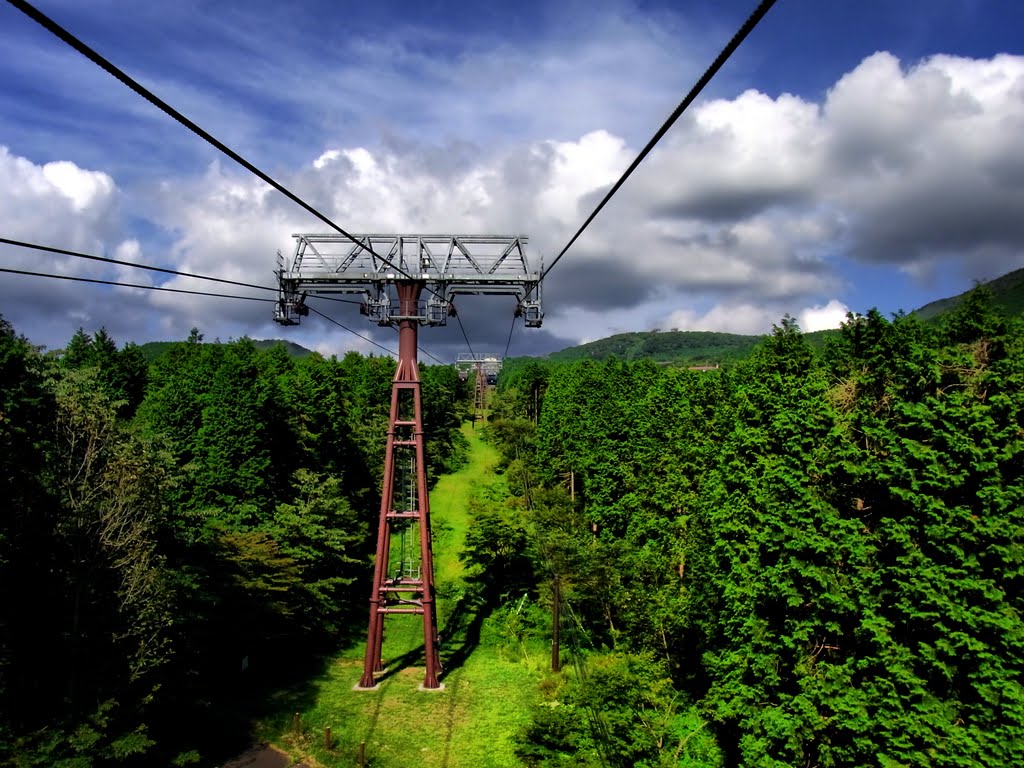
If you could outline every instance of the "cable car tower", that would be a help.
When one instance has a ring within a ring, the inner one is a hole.
[[[437,689],[440,666],[419,372],[417,358],[419,325],[444,325],[448,316],[455,314],[452,298],[459,294],[503,294],[517,297],[516,316],[522,316],[527,327],[541,327],[543,316],[540,294],[541,270],[531,271],[525,252],[526,236],[414,235],[375,234],[346,236],[339,234],[296,234],[296,250],[290,262],[277,253],[279,293],[274,320],[285,325],[295,325],[307,314],[306,295],[344,293],[363,296],[361,312],[383,326],[399,327],[399,358],[393,381],[374,571],[363,674],[357,688],[370,689],[376,685],[375,676],[384,672],[382,645],[385,616],[396,614],[423,615],[426,672],[422,688]],[[397,571],[392,571],[389,561],[392,533],[407,533],[410,526],[419,530],[419,568],[409,571],[404,550]]]
[[[462,380],[467,380],[470,369],[475,372],[474,409],[475,413],[474,420],[483,420],[487,402],[487,391],[495,385],[503,363],[503,358],[493,353],[487,354],[459,353],[456,363],[456,367]]]

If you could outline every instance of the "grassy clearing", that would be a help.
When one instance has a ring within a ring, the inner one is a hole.
[[[519,765],[512,751],[512,735],[526,722],[530,705],[539,700],[536,682],[542,677],[546,649],[520,647],[511,652],[494,641],[495,629],[473,604],[466,604],[463,568],[458,556],[465,542],[471,498],[493,497],[503,491],[503,480],[493,473],[498,453],[479,439],[478,431],[466,424],[463,430],[470,443],[470,461],[459,472],[440,478],[431,496],[442,655],[445,668],[444,691],[422,691],[422,619],[418,617],[391,617],[385,627],[384,656],[390,671],[374,691],[353,691],[362,671],[363,644],[345,650],[323,676],[310,682],[308,689],[281,699],[281,715],[263,725],[263,737],[289,750],[295,756],[327,766],[353,766],[360,742],[365,742],[367,763],[375,768],[508,768]],[[296,735],[290,729],[292,711],[302,714],[302,734]],[[335,744],[331,751],[324,748],[324,729],[330,725]]]

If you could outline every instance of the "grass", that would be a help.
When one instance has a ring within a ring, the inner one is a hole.
[[[495,641],[495,626],[467,596],[462,563],[458,558],[470,523],[470,501],[475,498],[492,498],[504,492],[504,481],[493,473],[498,453],[479,438],[479,431],[466,424],[463,430],[470,444],[469,463],[458,472],[439,478],[431,497],[440,632],[442,639],[443,691],[421,691],[423,625],[420,616],[391,616],[385,627],[384,655],[389,671],[374,691],[354,691],[362,670],[363,643],[344,650],[323,675],[312,681],[300,695],[282,697],[280,715],[263,724],[261,735],[309,763],[325,766],[353,766],[360,743],[365,743],[367,764],[376,768],[510,768],[519,765],[513,753],[512,735],[528,720],[530,705],[540,700],[537,683],[543,675],[544,647],[509,653],[503,644]],[[292,712],[301,713],[301,734],[291,732]],[[330,726],[335,745],[329,750],[324,747],[324,729]]]

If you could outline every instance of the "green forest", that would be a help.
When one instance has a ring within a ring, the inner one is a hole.
[[[172,345],[150,367],[134,344],[120,349],[104,331],[76,333],[60,356],[43,355],[6,323],[0,326],[0,573],[0,764],[17,766],[210,765],[208,755],[246,747],[246,719],[258,713],[258,703],[273,686],[301,674],[303,665],[363,632],[379,496],[394,360],[350,354],[339,360],[313,355],[296,361],[281,346],[260,352],[250,340],[208,345],[196,329],[188,340]],[[453,367],[424,368],[422,389],[431,473],[434,477],[457,466],[465,451],[459,427],[467,394]]]
[[[788,316],[743,360],[709,371],[660,366],[650,360],[511,361],[503,371],[482,428],[469,409],[471,386],[447,366],[422,366],[430,477],[449,498],[478,445],[493,454],[496,480],[469,488],[464,534],[441,514],[435,537],[446,551],[457,545],[464,581],[444,592],[441,608],[472,605],[474,619],[460,625],[441,614],[447,691],[405,694],[442,710],[466,684],[459,667],[485,648],[525,671],[511,682],[500,706],[517,710],[508,731],[480,734],[493,748],[470,764],[445,754],[439,763],[550,768],[1013,766],[1024,752],[1024,327],[996,311],[986,290],[976,289],[938,323],[911,316],[851,315],[839,333],[814,346]],[[249,340],[207,345],[197,330],[148,365],[136,346],[119,347],[102,331],[77,333],[62,355],[47,356],[5,324],[0,331],[0,496],[7,501],[0,527],[0,763],[21,766],[215,765],[245,747],[249,722],[280,740],[288,712],[274,709],[274,692],[312,680],[308,713],[324,711],[330,673],[347,692],[359,675],[326,659],[361,653],[393,360],[363,356],[290,358],[281,347],[259,350]],[[368,765],[434,765],[414,747],[391,759],[372,742]],[[320,749],[313,765],[354,765],[354,754]],[[381,694],[367,708],[399,704]],[[356,719],[335,728],[359,732]]]

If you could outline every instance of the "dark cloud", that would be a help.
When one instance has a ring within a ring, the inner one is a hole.
[[[1024,253],[1024,153],[1019,139],[1024,128],[1024,58],[1001,56],[984,61],[937,55],[905,70],[894,56],[881,52],[868,58],[854,71],[844,76],[830,93],[824,109],[830,132],[827,172],[831,174],[821,193],[842,211],[848,226],[846,235],[850,255],[864,263],[909,265],[921,270],[929,260],[956,260],[966,264]]]
[[[1024,252],[1024,185],[1011,196],[990,188],[982,190],[965,187],[945,186],[919,190],[911,199],[904,199],[897,205],[867,205],[851,222],[852,244],[850,254],[867,263],[913,263],[932,257],[973,259],[987,252]]]
[[[783,208],[800,205],[807,202],[810,196],[808,189],[782,189],[772,186],[759,186],[757,180],[751,180],[749,184],[739,188],[700,188],[689,194],[684,194],[673,200],[655,204],[650,210],[651,218],[658,219],[698,220],[716,224],[740,221],[774,208]]]
[[[543,299],[552,312],[555,307],[567,306],[597,311],[626,308],[635,306],[653,295],[659,282],[637,270],[634,261],[643,256],[624,247],[618,263],[606,258],[596,260],[571,251],[558,263],[545,281]]]

